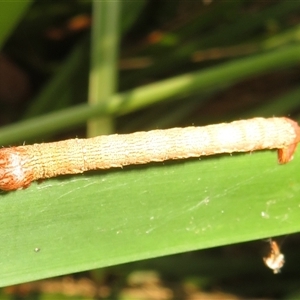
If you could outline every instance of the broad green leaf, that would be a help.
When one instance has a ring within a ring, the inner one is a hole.
[[[299,156],[286,165],[277,165],[274,152],[257,152],[249,154],[216,156],[205,158],[163,163],[88,173],[69,177],[61,177],[45,181],[39,184],[33,183],[28,189],[1,194],[0,208],[1,212],[0,239],[0,266],[2,275],[0,281],[1,286],[117,264],[175,253],[279,235],[299,231],[300,227],[300,207],[299,203],[300,175],[298,170]]]

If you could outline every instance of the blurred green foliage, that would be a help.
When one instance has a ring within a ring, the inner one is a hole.
[[[195,124],[200,125],[254,116],[288,115],[299,121],[300,2],[296,1],[259,2],[255,1],[126,1],[120,2],[118,26],[107,17],[111,4],[103,2],[97,6],[90,1],[40,1],[7,2],[0,4],[1,25],[0,34],[3,55],[16,63],[30,80],[30,96],[11,102],[0,98],[0,138],[1,144],[20,144],[29,139],[40,141],[84,135],[84,125],[93,117],[112,125],[104,128],[108,134],[113,126],[118,133]],[[282,273],[275,277],[263,266],[261,249],[268,246],[260,241],[196,252],[189,251],[289,234],[299,231],[299,184],[297,168],[298,156],[288,166],[276,166],[274,152],[221,157],[183,162],[124,169],[46,181],[39,185],[34,184],[27,190],[1,194],[2,225],[0,226],[1,286],[103,267],[107,269],[91,271],[88,276],[97,285],[109,286],[108,298],[120,297],[128,274],[138,269],[149,270],[155,269],[161,276],[164,284],[171,282],[180,286],[183,294],[173,294],[178,298],[187,298],[185,281],[199,289],[211,290],[221,286],[222,290],[247,297],[270,297],[297,298],[299,292],[297,260],[299,251],[297,244],[298,236],[288,236],[283,246],[287,261]],[[108,43],[113,53],[119,53],[120,61],[113,60],[90,60],[91,53],[96,56]],[[101,26],[112,32],[119,43],[111,42]],[[91,32],[101,32],[99,43],[91,42]],[[30,297],[37,292],[22,293],[17,288],[12,294]],[[98,71],[96,86],[91,89],[91,76]],[[94,97],[103,101],[96,104],[88,104],[88,97]],[[182,252],[187,253],[161,258],[155,257]],[[106,89],[105,82],[109,82],[115,89]],[[138,262],[146,257],[155,259]],[[10,76],[2,76],[2,83]],[[107,283],[109,277],[118,278]],[[125,262],[129,264],[110,267]],[[3,293],[9,295],[9,287]],[[81,293],[78,299],[86,299]]]

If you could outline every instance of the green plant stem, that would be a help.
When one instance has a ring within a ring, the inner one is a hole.
[[[299,62],[300,45],[298,44],[267,53],[230,62],[209,69],[183,75],[128,91],[121,94],[114,95],[104,103],[98,105],[92,106],[84,104],[58,112],[53,113],[32,119],[24,121],[2,128],[0,132],[0,144],[8,144],[12,142],[18,141],[23,143],[26,139],[56,132],[65,128],[69,128],[76,125],[82,124],[91,117],[115,114],[120,115],[128,113],[157,102],[165,100],[185,94],[208,89],[216,88],[220,85],[228,84],[232,84],[250,76],[260,74],[275,69],[286,68]]]
[[[117,52],[119,41],[119,23],[118,21],[121,2],[117,1],[110,2],[93,1],[93,17],[92,36],[91,59],[90,79],[89,90],[89,105],[100,105],[104,103],[112,96],[116,89],[117,71]],[[100,118],[93,118],[88,121],[87,128],[88,136],[90,137],[102,134],[108,134],[113,132],[113,119],[109,116],[103,116]]]

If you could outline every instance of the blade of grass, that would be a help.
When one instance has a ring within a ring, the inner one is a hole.
[[[89,38],[85,38],[76,45],[73,50],[66,60],[61,66],[60,69],[48,84],[44,87],[42,91],[36,98],[32,100],[30,106],[26,110],[23,115],[23,119],[29,119],[33,117],[37,116],[46,111],[50,111],[56,108],[61,103],[61,99],[63,92],[65,95],[65,90],[73,91],[72,85],[74,82],[74,73],[84,69],[82,66],[83,62],[86,63],[85,57],[89,47]],[[70,99],[66,102],[72,102]],[[71,96],[71,92],[69,95]]]
[[[283,17],[292,12],[299,11],[300,7],[300,3],[291,1],[287,2],[280,2],[270,6],[269,8],[253,14],[246,14],[239,18],[227,26],[221,26],[213,33],[209,32],[206,36],[202,36],[201,39],[194,39],[190,42],[186,43],[183,45],[176,45],[172,52],[168,51],[165,55],[161,55],[163,48],[159,50],[160,55],[155,61],[155,63],[149,67],[131,75],[127,75],[121,82],[123,87],[134,86],[138,82],[139,78],[149,78],[157,76],[158,73],[170,72],[170,70],[178,69],[191,60],[189,59],[195,51],[216,46],[224,46],[238,43],[243,41],[253,32],[265,24],[267,19],[278,19]]]
[[[272,70],[282,68],[286,68],[299,62],[300,45],[294,45],[279,50],[223,64],[209,69],[183,75],[135,89],[124,93],[115,95],[109,99],[105,104],[91,106],[84,104],[58,112],[46,115],[29,120],[24,121],[5,127],[0,130],[0,144],[4,145],[17,141],[22,142],[29,138],[40,136],[44,134],[56,132],[64,128],[69,128],[83,123],[91,117],[114,114],[122,115],[136,110],[154,103],[183,95],[190,94],[195,91],[210,90],[214,87],[217,88],[226,84],[232,84],[255,74],[259,74]]]
[[[0,17],[1,21],[0,32],[0,47],[1,49],[3,45],[11,33],[15,28],[18,24],[26,11],[33,1],[29,0],[25,0],[23,1],[19,1],[15,2],[9,1],[2,1],[1,4]]]
[[[2,286],[101,267],[192,250],[201,249],[300,231],[300,211],[299,207],[300,175],[298,171],[299,151],[291,163],[283,166],[277,165],[274,152],[258,152],[250,154],[216,157],[210,159],[190,160],[174,163],[157,164],[104,172],[47,180],[40,184],[35,183],[25,190],[1,194],[0,208],[1,212],[0,239],[1,271],[0,286]]]
[[[89,88],[89,105],[101,105],[107,101],[107,99],[111,97],[115,91],[117,78],[117,56],[119,40],[119,22],[118,22],[121,3],[120,1],[112,2],[93,1],[93,17],[92,36],[91,59],[90,81]],[[90,137],[105,134],[113,133],[113,120],[110,116],[104,117],[98,118],[91,118],[88,122],[87,135]]]
[[[23,116],[26,119],[34,117],[41,114],[55,110],[63,103],[75,103],[74,99],[78,100],[78,90],[86,90],[86,79],[88,76],[88,69],[87,65],[90,63],[88,57],[90,40],[89,36],[85,36],[75,47],[59,68],[59,69],[37,97],[31,101],[30,105],[26,110]],[[121,24],[120,29],[121,33],[126,31],[138,15],[144,4],[144,1],[134,2],[135,3],[127,2],[123,2],[122,7]],[[72,97],[66,101],[61,99],[61,94],[65,92],[66,89],[72,93]],[[110,5],[118,5],[101,1],[95,1],[95,6]],[[97,40],[98,30],[94,36],[94,40]],[[80,77],[81,80],[77,81],[74,77]],[[94,21],[100,22],[98,16]],[[103,84],[99,83],[100,87],[103,87]],[[107,12],[106,16],[111,16]],[[85,95],[83,99],[85,100],[87,96]],[[95,12],[99,11],[96,7]]]

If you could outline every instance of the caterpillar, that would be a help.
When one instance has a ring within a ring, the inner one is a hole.
[[[256,118],[199,127],[176,128],[143,132],[137,132],[130,134],[116,134],[84,139],[72,139],[49,143],[45,143],[4,148],[0,149],[0,189],[7,191],[20,189],[28,187],[32,181],[67,174],[78,174],[89,170],[106,169],[130,165],[164,161],[212,155],[221,153],[248,152],[265,149],[278,149],[278,160],[280,164],[288,163],[292,158],[297,145],[300,140],[300,128],[296,122],[285,117],[277,118]]]

